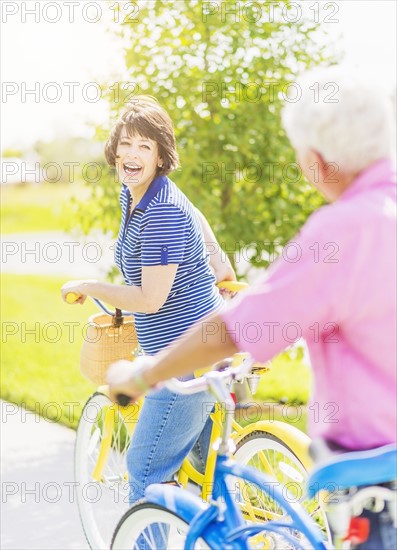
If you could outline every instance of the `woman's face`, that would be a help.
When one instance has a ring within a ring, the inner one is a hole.
[[[158,146],[156,142],[138,135],[129,136],[125,127],[123,127],[120,133],[116,154],[116,168],[120,181],[126,185],[132,192],[140,191],[144,193],[150,184],[156,176],[158,167],[162,165],[162,161],[158,154]]]

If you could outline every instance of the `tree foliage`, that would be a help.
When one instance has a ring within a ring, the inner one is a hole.
[[[281,125],[280,112],[284,100],[295,101],[300,92],[293,83],[296,74],[309,66],[333,62],[324,43],[324,31],[313,20],[313,14],[307,13],[294,21],[296,2],[276,2],[272,10],[271,2],[245,2],[159,1],[130,2],[137,16],[128,18],[121,27],[119,39],[124,40],[128,76],[123,84],[113,87],[109,98],[113,120],[126,103],[139,93],[154,95],[170,114],[174,122],[182,168],[170,176],[210,221],[221,243],[231,256],[252,242],[251,264],[266,266],[275,243],[283,244],[296,233],[307,217],[321,202],[321,198],[301,175],[290,146]],[[85,227],[97,222],[106,230],[117,231],[119,216],[118,194],[119,187],[111,170],[93,189],[88,215],[84,213]],[[98,128],[98,138],[106,139],[111,123],[108,129]],[[128,10],[120,14],[121,21]]]

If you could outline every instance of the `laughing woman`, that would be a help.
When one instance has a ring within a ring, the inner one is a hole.
[[[234,272],[221,250],[204,216],[200,214],[167,175],[179,165],[173,126],[169,116],[153,98],[141,96],[127,106],[111,132],[105,151],[108,163],[115,167],[122,185],[120,199],[122,214],[121,224],[116,246],[115,260],[126,284],[120,285],[90,280],[67,282],[62,289],[63,298],[70,291],[80,295],[78,302],[83,303],[87,296],[98,298],[118,308],[134,312],[138,338],[143,351],[152,356],[179,338],[189,327],[209,313],[220,310],[223,301],[215,285],[220,280],[234,279]],[[181,396],[164,389],[146,397],[128,454],[130,503],[142,498],[146,487],[151,483],[169,481],[202,433],[207,418],[203,414],[212,398],[206,393],[189,396]],[[211,256],[207,253],[206,244],[211,246]],[[205,441],[207,434],[201,436]]]

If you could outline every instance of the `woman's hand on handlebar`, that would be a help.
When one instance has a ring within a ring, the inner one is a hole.
[[[236,281],[236,276],[235,272],[228,259],[226,261],[217,263],[216,265],[212,265],[213,270],[216,278],[216,283],[219,283],[223,281]]]
[[[62,297],[65,302],[71,304],[83,304],[87,297],[86,291],[85,287],[87,283],[95,281],[93,280],[79,280],[75,281],[69,281],[62,286],[61,291]]]
[[[154,358],[150,356],[142,356],[137,358],[133,361],[121,360],[111,365],[107,373],[107,381],[109,385],[109,390],[110,398],[114,401],[122,404],[118,396],[124,396],[128,397],[130,401],[134,401],[140,396],[152,389],[145,379],[145,372],[152,367]]]
[[[223,298],[228,299],[232,298],[239,292],[248,288],[248,283],[241,282],[234,280],[224,280],[216,284]]]

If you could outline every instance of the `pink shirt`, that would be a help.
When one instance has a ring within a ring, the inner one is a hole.
[[[222,315],[228,331],[240,350],[250,352],[259,362],[270,359],[302,335],[308,346],[314,373],[314,386],[308,412],[309,432],[312,437],[322,436],[350,449],[367,449],[396,441],[397,424],[396,419],[396,330],[396,203],[394,171],[390,160],[381,160],[362,172],[336,202],[319,209],[308,220],[298,235],[289,244],[261,281],[232,304]]]

